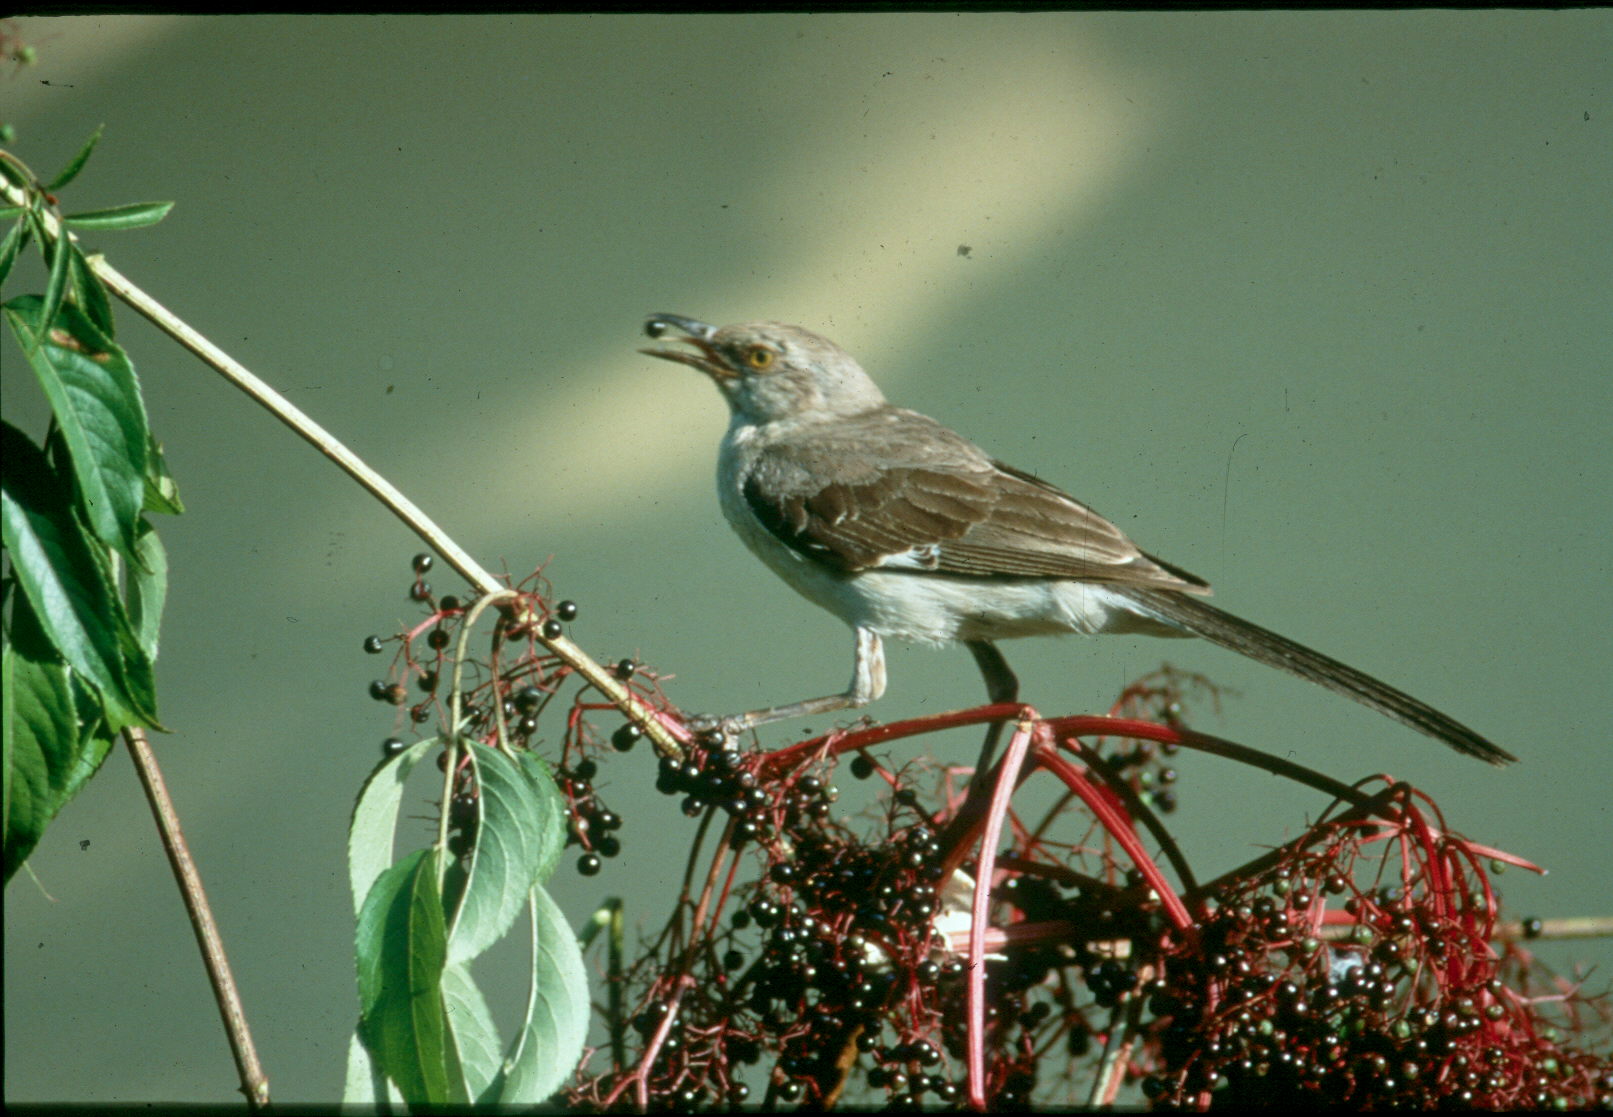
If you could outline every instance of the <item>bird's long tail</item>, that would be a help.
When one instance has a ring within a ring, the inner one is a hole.
[[[1112,589],[1128,598],[1141,613],[1181,628],[1258,661],[1286,671],[1351,698],[1372,709],[1446,743],[1458,751],[1498,765],[1515,761],[1515,757],[1449,716],[1391,686],[1327,656],[1205,603],[1202,599],[1167,590],[1115,585]]]

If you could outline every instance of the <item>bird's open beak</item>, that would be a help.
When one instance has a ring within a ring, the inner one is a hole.
[[[645,333],[652,338],[661,338],[669,327],[682,331],[686,336],[674,339],[692,347],[694,351],[669,348],[642,348],[640,353],[688,365],[716,379],[731,379],[735,374],[722,360],[710,340],[716,332],[716,327],[676,314],[654,314],[645,319]]]

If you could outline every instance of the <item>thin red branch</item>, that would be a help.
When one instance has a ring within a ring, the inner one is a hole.
[[[984,1110],[987,1102],[984,1048],[985,1008],[985,934],[989,921],[989,903],[992,891],[997,846],[1003,822],[1020,770],[1024,764],[1039,723],[1022,719],[1016,726],[1002,761],[998,765],[991,802],[980,843],[979,865],[972,902],[967,993],[967,1070],[969,1102],[975,1109]]]
[[[1166,916],[1179,932],[1188,932],[1193,925],[1193,920],[1181,898],[1165,879],[1137,836],[1129,818],[1119,809],[1108,791],[1091,783],[1078,767],[1059,754],[1052,746],[1039,751],[1039,760],[1077,794],[1122,848],[1159,898]]]

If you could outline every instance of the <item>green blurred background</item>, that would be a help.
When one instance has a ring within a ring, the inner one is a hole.
[[[1551,868],[1501,880],[1512,915],[1606,914],[1613,751],[1607,742],[1613,582],[1609,452],[1613,18],[1605,11],[1493,12],[302,18],[78,17],[14,21],[39,62],[0,78],[17,154],[50,174],[104,121],[107,133],[67,209],[175,198],[177,210],[156,230],[92,238],[118,267],[345,439],[490,566],[546,573],[582,610],[571,634],[601,659],[635,655],[676,676],[666,689],[686,709],[728,711],[839,689],[851,665],[848,633],[774,580],[721,523],[710,480],[726,409],[701,377],[635,354],[644,313],[793,320],[841,341],[900,403],[928,412],[1096,505],[1150,550],[1215,582],[1220,604],[1404,686],[1485,732],[1525,761],[1493,771],[1335,697],[1205,645],[1116,638],[1008,645],[1027,698],[1045,712],[1101,711],[1125,681],[1169,658],[1242,692],[1198,726],[1352,778],[1386,770],[1431,792],[1454,828]],[[161,524],[173,571],[158,683],[167,736],[156,742],[227,940],[277,1100],[314,1102],[336,1095],[355,1009],[343,836],[352,800],[393,720],[364,693],[379,664],[358,646],[419,616],[404,596],[416,542],[336,470],[124,309],[119,321],[190,515]],[[117,751],[5,893],[6,1100],[229,1101],[237,1084],[187,925],[126,756]],[[611,763],[599,786],[626,821],[623,855],[593,880],[564,864],[553,891],[579,924],[606,893],[652,927],[676,883],[689,823],[651,789],[654,759],[646,748]],[[1297,832],[1323,803],[1220,762],[1183,757],[1178,834],[1207,876]],[[894,647],[881,720],[975,703],[980,687],[967,654]],[[3,351],[7,417],[38,434],[43,412],[28,370],[10,346]],[[1548,946],[1561,966],[1613,957],[1605,941]]]

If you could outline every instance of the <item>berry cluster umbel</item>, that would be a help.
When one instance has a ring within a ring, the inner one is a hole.
[[[1302,780],[1341,799],[1300,837],[1204,886],[1161,819],[1179,806],[1185,746],[1253,764],[1252,750],[1187,730],[1182,696],[1204,681],[1166,669],[1126,688],[1107,718],[1042,719],[1026,707],[992,707],[834,733],[765,753],[719,735],[690,735],[681,758],[660,757],[653,779],[689,822],[685,883],[664,928],[610,983],[610,1054],[595,1052],[564,1095],[574,1107],[705,1109],[750,1104],[824,1107],[876,1100],[894,1109],[951,1108],[969,1101],[1008,1110],[1048,1098],[1107,1105],[1125,1082],[1158,1107],[1212,1104],[1555,1106],[1613,1103],[1613,1065],[1571,1043],[1603,1006],[1552,980],[1515,942],[1496,948],[1497,902],[1479,848],[1448,832],[1424,796],[1395,783],[1371,795],[1310,772]],[[643,733],[586,685],[567,689],[573,670],[543,648],[580,614],[535,575],[521,586],[524,606],[503,608],[485,661],[456,665],[460,626],[477,602],[432,594],[419,559],[409,594],[432,612],[398,640],[393,675],[370,690],[415,726],[454,709],[468,738],[547,752],[567,807],[577,870],[591,877],[621,851],[622,817],[602,800],[597,779],[610,761],[634,752]],[[1070,792],[1031,812],[1021,794],[987,811],[1004,764],[979,775],[875,755],[874,746],[962,725],[1015,724],[1015,741],[1034,743],[1018,780],[1057,774]],[[473,769],[457,769],[446,809],[449,850],[460,857],[474,849],[480,813]],[[854,826],[833,782],[843,759],[851,776],[880,786],[879,809]],[[675,717],[654,672],[623,658],[612,673],[649,707]],[[986,945],[979,970],[965,962],[977,889],[983,889]],[[987,813],[1002,835],[994,851],[978,848]],[[1291,761],[1258,766],[1299,779]]]
[[[1209,1095],[1219,1104],[1297,1107],[1547,1109],[1613,1104],[1613,1063],[1565,1043],[1568,1030],[1551,1019],[1551,1006],[1573,1002],[1516,941],[1493,950],[1497,903],[1486,872],[1459,839],[1428,829],[1426,843],[1399,843],[1400,855],[1367,859],[1365,847],[1377,829],[1327,825],[1313,831],[1317,838],[1264,870],[1232,882],[1220,892],[1218,907],[1201,922],[1194,947],[1170,960],[1169,978],[1147,1001],[1157,1040],[1152,1070],[1141,1080],[1144,1095],[1163,1106],[1183,1106]],[[1367,872],[1398,883],[1365,888],[1357,882]],[[1395,796],[1408,813],[1418,808],[1407,788]]]
[[[514,750],[538,747],[540,720],[574,673],[569,664],[544,651],[536,636],[556,639],[581,612],[571,600],[553,601],[540,571],[518,586],[520,601],[499,605],[490,661],[462,665],[457,676],[469,681],[457,699],[450,694],[461,625],[478,601],[476,594],[436,596],[425,577],[435,564],[429,554],[418,554],[412,560],[413,577],[406,595],[430,609],[428,618],[390,640],[374,635],[364,638],[363,651],[380,655],[391,642],[397,645],[392,677],[370,683],[371,698],[397,707],[413,726],[450,721],[451,707],[457,706],[463,738],[491,745],[501,742]],[[607,859],[621,853],[621,817],[604,803],[594,786],[601,745],[584,713],[610,707],[587,700],[579,689],[568,712],[555,778],[570,807],[567,844],[582,848],[576,866],[583,875],[596,875]],[[449,805],[449,849],[457,857],[472,849],[479,817],[474,772],[462,756]],[[634,659],[621,659],[611,672],[650,705],[665,707],[652,673],[642,673]],[[630,724],[612,738],[617,751],[630,750],[642,732]],[[383,756],[392,757],[408,746],[396,734],[382,741]],[[439,771],[446,762],[446,751],[438,757]],[[411,702],[411,685],[420,695]]]

